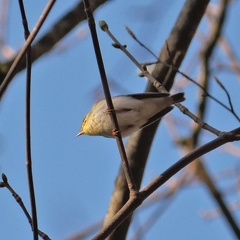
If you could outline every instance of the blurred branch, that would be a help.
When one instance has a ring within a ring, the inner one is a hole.
[[[235,157],[240,158],[240,147],[236,146],[233,144],[228,144],[222,148],[223,152],[225,152],[229,154],[230,154]]]
[[[221,0],[219,6],[219,10],[216,16],[212,17],[210,25],[211,29],[208,31],[208,37],[201,52],[202,65],[200,71],[200,77],[199,82],[208,93],[209,91],[209,84],[210,68],[211,58],[218,40],[221,35],[222,30],[226,17],[228,6],[229,0]],[[240,230],[232,215],[228,208],[228,207],[223,198],[221,192],[215,184],[210,174],[205,167],[201,159],[197,159],[189,168],[195,173],[196,173],[200,180],[205,184],[209,191],[212,196],[221,209],[223,214],[234,232],[238,239],[240,238]],[[194,125],[192,136],[188,139],[186,147],[186,152],[193,151],[199,145],[199,141],[200,135],[202,130],[200,126]],[[207,103],[208,98],[200,98],[197,114],[201,119],[204,119],[206,113]]]
[[[64,37],[78,24],[86,19],[86,15],[84,11],[84,6],[82,1],[80,1],[61,18],[38,40],[32,46],[32,62],[36,61],[40,57],[51,50],[56,43],[57,43]],[[0,83],[2,89],[2,84],[3,80],[13,64],[15,64],[16,60],[20,54],[24,55],[23,50],[25,44],[16,57],[11,61],[4,63],[0,63]],[[20,59],[18,64],[14,67],[15,71],[11,75],[9,82],[6,83],[4,90],[7,88],[9,83],[14,76],[19,72],[25,69],[26,63],[24,59]],[[108,0],[91,0],[90,2],[92,10],[95,10],[104,3]],[[0,99],[2,95],[3,90],[0,90]],[[33,33],[35,31],[34,27]],[[31,43],[33,40],[31,38]],[[30,39],[27,40],[30,42]]]
[[[141,66],[155,64],[158,62],[170,68],[177,73],[178,73],[196,85],[203,90],[204,94],[203,96],[206,96],[210,98],[216,102],[227,110],[231,112],[235,117],[238,121],[240,120],[234,110],[230,96],[228,92],[221,82],[220,81],[220,80],[215,77],[216,82],[217,82],[222,89],[223,89],[227,96],[230,107],[229,107],[221,101],[208,92],[204,87],[192,78],[188,76],[172,64],[168,64],[163,62],[160,60],[157,61],[157,62],[147,63]],[[141,42],[131,30],[127,27],[126,26],[127,31],[134,40],[141,46],[148,51],[152,55],[158,59],[158,57],[145,45]],[[171,54],[168,45],[167,41],[166,44],[167,51],[169,52],[169,57],[171,57]],[[121,46],[119,47],[126,53],[125,47]],[[148,75],[144,74],[144,70],[142,70],[141,76],[146,76]],[[195,121],[196,117],[194,117],[193,120],[197,123],[199,123],[199,121]],[[139,68],[140,64],[136,64]],[[204,126],[202,123],[202,128],[204,128]],[[165,85],[164,82],[163,85]],[[189,113],[185,114],[188,115],[188,114]],[[192,115],[188,116],[191,117],[191,116]]]
[[[201,215],[202,215],[203,218],[208,219],[213,219],[221,216],[222,215],[222,211],[219,209],[215,209],[211,211],[203,211]],[[236,201],[231,203],[228,207],[229,208],[231,212],[235,212],[239,209],[240,205],[240,201],[239,199]]]
[[[202,65],[200,71],[200,77],[199,81],[202,87],[208,92],[209,92],[209,80],[210,70],[209,66],[211,61],[211,57],[212,55],[218,40],[221,34],[222,29],[225,19],[229,0],[221,0],[221,2],[219,8],[218,16],[215,16],[212,20],[210,24],[211,28],[208,32],[208,39],[207,39],[201,52]],[[208,98],[201,98],[201,100],[199,104],[198,113],[199,118],[204,119],[204,118],[206,111],[207,102]],[[193,143],[198,142],[198,138],[201,130],[197,125],[194,130],[193,139]]]
[[[198,26],[205,12],[205,10],[210,0],[204,0],[200,1],[196,0],[187,0],[181,11],[167,40],[171,54],[174,60],[170,59],[165,43],[160,53],[159,58],[162,62],[171,64],[172,62],[178,69],[181,64]],[[133,134],[129,139],[127,143],[126,150],[131,169],[138,188],[140,188],[141,183],[146,163],[151,146],[158,124],[156,123],[150,126],[146,129],[144,129]],[[128,200],[129,193],[127,185],[124,179],[124,175],[122,169],[120,168],[115,184],[115,188],[113,192],[107,214],[105,218],[105,222],[110,222],[116,214]],[[176,72],[170,68],[160,63],[158,63],[155,68],[152,75],[156,79],[161,83],[166,82],[165,88],[168,92],[171,88]],[[125,239],[131,221],[131,217],[130,217],[121,224],[108,239]],[[155,91],[155,89],[149,81],[146,91]]]
[[[5,187],[11,192],[13,197],[14,197],[16,201],[22,209],[29,222],[31,227],[32,227],[32,219],[25,206],[21,198],[14,190],[9,183],[7,178],[5,174],[2,174],[2,178],[3,182],[0,182],[0,187]],[[37,230],[38,234],[45,240],[50,240],[50,238],[43,232],[39,230]]]
[[[102,225],[102,221],[100,221],[98,222],[93,224],[87,228],[86,228],[82,231],[74,234],[66,238],[65,240],[78,240],[89,239],[91,235],[95,234],[101,227]]]
[[[5,45],[6,33],[7,26],[7,22],[9,7],[10,4],[9,1],[1,1],[0,4],[1,11],[0,12],[0,48],[1,48]]]
[[[42,25],[46,19],[56,0],[50,0],[43,11],[42,14],[39,19],[32,32],[28,37],[24,44],[19,53],[16,57],[11,65],[11,66],[7,72],[5,77],[0,86],[0,99],[1,99],[6,89],[11,81],[13,77],[16,73],[17,68],[19,64],[23,58],[27,51],[29,47],[35,38],[40,29]],[[7,68],[2,66],[0,66],[0,69],[4,68],[5,71]],[[3,73],[0,73],[0,78],[2,74],[3,76]]]
[[[240,77],[240,64],[239,59],[238,59],[234,50],[227,39],[227,37],[225,36],[220,36],[219,40],[218,42],[223,51],[228,58],[230,63],[231,70],[235,72],[238,76],[239,79]]]

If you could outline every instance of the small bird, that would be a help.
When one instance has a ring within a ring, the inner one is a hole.
[[[153,123],[161,118],[173,109],[172,103],[173,104],[184,101],[184,93],[179,93],[172,95],[168,93],[154,93],[151,92],[147,93],[141,93],[137,94],[123,95],[112,97],[112,101],[117,118],[120,130],[122,137],[128,136],[134,132],[139,130]],[[80,132],[76,135],[79,136],[85,134],[89,135],[98,136],[102,136],[110,138],[114,138],[112,122],[110,116],[110,112],[108,109],[107,104],[104,98],[93,105],[92,109],[85,117],[82,123]]]

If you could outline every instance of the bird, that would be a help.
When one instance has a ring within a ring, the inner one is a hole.
[[[171,95],[168,93],[160,93],[146,92],[144,93],[140,93],[125,95],[121,95],[112,97],[112,101],[118,122],[120,132],[122,137],[125,137],[130,135],[134,132],[144,128],[155,122],[160,119],[169,112],[173,109],[173,104],[181,102],[185,100],[184,93],[178,93]],[[84,134],[92,136],[101,136],[109,138],[114,138],[115,136],[111,119],[110,115],[110,111],[107,106],[106,99],[101,99],[93,105],[91,110],[85,117],[82,122],[80,132],[76,135],[79,136]]]

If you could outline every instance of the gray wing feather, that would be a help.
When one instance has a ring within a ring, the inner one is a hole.
[[[141,126],[140,125],[140,129],[145,127],[155,122],[161,118],[173,109],[173,106],[170,106],[166,108],[156,114],[152,117],[148,119],[148,121]]]

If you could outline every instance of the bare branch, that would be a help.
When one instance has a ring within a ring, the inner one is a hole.
[[[84,0],[85,11],[86,13],[89,24],[89,27],[91,32],[93,43],[99,70],[101,77],[102,84],[106,100],[106,101],[112,122],[113,126],[113,130],[119,150],[122,162],[122,165],[128,185],[130,193],[131,194],[135,195],[138,191],[128,163],[127,157],[123,143],[120,130],[119,131],[119,126],[114,108],[111,97],[104,66],[102,58],[100,49],[97,35],[95,26],[95,22],[93,16],[88,0]]]
[[[10,68],[5,77],[0,87],[0,99],[1,99],[8,85],[12,79],[15,73],[16,69],[24,56],[28,49],[28,48],[35,38],[41,27],[46,19],[56,0],[50,0],[48,4],[46,6],[42,14],[32,32],[29,36],[25,43],[21,49],[19,53],[16,57]]]
[[[225,20],[228,8],[229,0],[221,0],[219,6],[219,10],[216,17],[212,18],[211,29],[208,33],[208,37],[207,41],[204,45],[201,55],[202,59],[201,76],[199,82],[208,93],[209,91],[210,65],[212,55],[219,38],[220,37]],[[207,187],[211,195],[221,209],[224,216],[228,222],[236,236],[240,239],[240,230],[226,203],[223,198],[221,192],[216,185],[212,179],[210,174],[205,167],[202,161],[199,159],[194,162],[192,168],[199,178]],[[199,144],[199,139],[201,131],[202,130],[200,126],[196,125],[194,129],[191,137],[189,137],[188,144],[186,147],[186,151],[193,151]],[[203,120],[206,113],[207,102],[207,98],[201,98],[198,108],[198,116]],[[224,105],[219,100],[219,104]]]
[[[239,59],[238,59],[234,50],[228,40],[226,36],[221,36],[218,42],[223,51],[228,58],[230,62],[230,67],[238,76],[239,79],[240,77],[240,64]]]
[[[84,9],[83,3],[81,0],[71,9],[48,30],[32,47],[32,62],[36,61],[40,57],[51,50],[54,46],[57,43],[71,31],[77,24],[86,19],[86,15]],[[4,89],[2,89],[3,81],[13,64],[16,64],[16,59],[23,55],[26,50],[25,44],[16,57],[15,55],[14,60],[4,63],[0,64],[0,85],[1,83],[0,92],[0,100],[3,93],[8,86],[9,82],[5,83]],[[24,59],[21,59],[14,68],[16,70],[12,73],[11,79],[17,73],[21,71],[26,68],[26,63]],[[91,0],[91,6],[94,11],[108,0]],[[27,40],[32,43],[33,39],[29,39]]]
[[[97,240],[104,239],[107,237],[126,219],[127,219],[136,208],[141,205],[144,200],[173,176],[178,172],[196,159],[213,150],[227,143],[227,142],[238,141],[240,140],[240,127],[229,132],[223,133],[218,137],[211,141],[197,148],[182,158],[166,170],[151,182],[148,186],[144,187],[136,196],[130,196],[130,199],[126,203],[116,214],[113,218],[112,221],[105,225],[101,231],[92,239]]]
[[[230,108],[227,109],[234,115],[236,119],[240,122],[240,119],[236,113],[233,106],[230,94],[229,93],[225,87],[217,77],[215,76],[214,78],[218,84],[223,90],[226,94],[227,96],[230,107]]]
[[[174,59],[174,64],[178,69],[181,64],[200,21],[205,12],[205,10],[210,0],[204,0],[200,1],[196,0],[187,0],[181,11],[167,40]],[[126,150],[128,158],[137,186],[140,186],[149,152],[158,124],[158,122],[141,131],[137,132],[130,137],[127,143]],[[127,200],[129,194],[127,185],[124,180],[124,175],[121,168],[115,183],[115,187],[105,220],[107,222],[111,221],[116,213],[124,204]],[[176,73],[162,64],[157,64],[152,74],[159,82],[163,82],[166,78],[168,84],[165,86],[168,91],[170,90]],[[118,228],[114,232],[109,239],[115,239],[120,237],[124,240],[131,220],[131,216]],[[164,44],[158,58],[165,63],[169,63],[169,60],[165,45]],[[149,83],[145,91],[156,91],[150,82]]]
[[[26,133],[26,163],[28,180],[30,199],[32,214],[32,224],[33,238],[34,240],[38,240],[38,224],[37,213],[35,195],[34,184],[33,180],[32,167],[31,146],[31,126],[30,122],[31,120],[30,115],[31,111],[30,107],[31,101],[31,68],[32,64],[31,59],[31,44],[30,44],[27,49],[26,54],[26,69],[27,67],[26,76],[26,121],[26,127],[25,125]],[[19,0],[19,6],[21,14],[24,32],[25,39],[27,42],[28,36],[29,38],[30,33],[24,7],[22,0]]]
[[[166,93],[167,91],[162,84],[155,79],[146,69],[146,67],[140,64],[131,54],[126,48],[126,47],[119,42],[111,32],[108,27],[106,23],[103,21],[100,22],[101,27],[110,37],[114,42],[115,46],[118,46],[119,50],[120,48],[142,72],[142,75],[146,76],[155,88],[160,92],[164,92]],[[188,116],[198,124],[199,124],[199,126],[209,131],[218,136],[221,132],[213,127],[204,122],[195,115],[189,111],[186,107],[179,103],[176,103],[175,106],[177,106],[181,112],[182,112]],[[167,46],[168,52],[169,50]]]
[[[13,197],[14,197],[16,201],[22,209],[29,222],[31,227],[32,227],[32,219],[25,206],[21,198],[14,190],[9,183],[7,178],[5,174],[3,172],[2,177],[3,182],[0,182],[0,187],[5,187],[11,192]],[[50,240],[50,239],[47,234],[39,230],[37,230],[39,236],[40,236],[45,240]]]
[[[240,118],[237,115],[234,110],[230,96],[226,89],[220,81],[215,77],[214,77],[216,81],[225,92],[228,98],[230,108],[211,94],[200,84],[192,78],[188,76],[177,68],[174,64],[170,64],[162,62],[161,60],[157,60],[157,62],[147,63],[141,65],[149,65],[159,63],[161,63],[167,67],[171,68],[171,69],[177,73],[178,73],[199,87],[204,93],[203,97],[209,97],[227,110],[231,112],[237,119],[239,122]],[[127,30],[131,37],[141,46],[145,49],[152,55],[157,59],[158,59],[156,55],[145,45],[144,45],[128,27],[126,27]],[[167,41],[166,43],[166,47],[170,60],[171,58],[171,53]],[[198,122],[200,126],[202,125],[199,120],[194,120],[197,124]],[[141,73],[141,76],[144,76],[144,73]],[[120,47],[119,47],[120,49],[122,48]],[[164,82],[163,85],[165,85]],[[194,117],[195,119],[197,118],[195,117]]]

